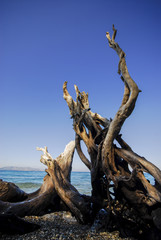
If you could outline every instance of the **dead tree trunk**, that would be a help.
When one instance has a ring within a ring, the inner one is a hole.
[[[44,178],[44,181],[41,187],[36,192],[29,194],[25,193],[13,184],[4,182],[1,181],[0,203],[0,221],[6,220],[6,225],[9,218],[13,219],[15,215],[21,217],[33,215],[42,215],[51,211],[57,211],[61,210],[61,204],[60,200],[61,200],[56,191],[52,179],[48,173]],[[60,168],[66,179],[70,180],[70,175],[71,173],[73,156],[75,148],[75,141],[71,141],[66,147],[63,153],[58,157],[54,161],[58,162]],[[47,162],[51,160],[51,155],[47,152],[47,148],[43,149],[38,148],[38,150],[42,150],[46,153],[45,160]],[[12,233],[12,229],[17,229],[17,222],[21,222],[18,218],[16,223],[13,222],[13,225],[11,231]],[[27,224],[25,225],[24,221],[22,221],[22,225],[24,223],[24,227],[29,225]],[[44,163],[44,158],[40,161]],[[31,230],[37,228],[31,227]],[[45,170],[48,172],[50,169]],[[1,232],[1,227],[0,230]]]
[[[93,204],[93,216],[95,216],[102,207],[109,210],[110,209],[113,216],[117,216],[117,220],[123,217],[124,219],[127,212],[124,207],[126,204],[126,209],[133,209],[132,214],[128,214],[127,221],[132,218],[136,228],[133,232],[134,236],[136,234],[137,226],[142,223],[142,227],[144,230],[141,236],[150,229],[154,229],[160,237],[161,224],[161,220],[159,218],[161,211],[161,171],[151,163],[133,152],[131,148],[122,138],[120,134],[121,128],[127,117],[129,117],[133,110],[139,93],[140,91],[137,85],[131,77],[128,71],[125,59],[125,54],[123,51],[115,41],[116,34],[116,30],[113,25],[113,34],[111,38],[109,33],[105,33],[109,43],[109,46],[115,50],[119,57],[118,73],[121,74],[121,78],[124,84],[125,88],[122,102],[120,107],[113,120],[109,120],[102,117],[98,114],[91,111],[88,100],[88,95],[84,92],[80,92],[76,85],[75,88],[77,97],[75,102],[67,90],[67,82],[65,82],[63,87],[64,97],[70,110],[70,114],[73,120],[73,124],[76,135],[76,148],[81,159],[91,172],[92,196],[96,204]],[[80,143],[83,139],[88,151],[90,160],[83,154]],[[146,179],[144,172],[151,174],[155,180],[155,184],[153,185]],[[113,144],[115,139],[118,144],[117,145]],[[139,232],[137,237],[140,237]],[[119,211],[115,209],[120,209]]]
[[[28,215],[41,215],[48,211],[49,208],[54,208],[58,210],[58,206],[55,206],[54,204],[58,197],[55,187],[53,183],[52,179],[48,173],[44,178],[44,182],[39,190],[33,193],[29,194],[24,194],[25,196],[25,200],[23,201],[19,201],[19,198],[13,202],[9,202],[0,201],[0,213],[7,214],[14,214],[22,217]],[[58,162],[59,166],[65,177],[69,180],[70,180],[70,176],[72,164],[74,150],[75,148],[75,143],[76,142],[72,141],[67,146],[64,151],[60,156],[55,159],[56,162]],[[47,152],[47,148],[43,149],[42,148],[38,148],[38,150],[43,150],[46,155],[40,161],[44,163],[48,162],[52,159],[51,155]],[[13,196],[15,192],[16,191],[13,191]],[[12,186],[15,188],[15,185]],[[45,171],[49,171],[49,168],[48,170]]]

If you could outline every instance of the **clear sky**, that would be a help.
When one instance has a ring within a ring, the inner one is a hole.
[[[105,0],[0,0],[0,7],[0,116],[0,167],[7,166],[18,166],[43,167],[39,160],[41,153],[36,151],[37,146],[42,147],[47,146],[51,155],[55,158],[63,151],[66,144],[74,138],[74,132],[67,105],[63,97],[62,88],[64,81],[68,81],[68,90],[75,99],[74,84],[78,85],[79,89],[89,93],[90,106],[93,112],[96,112],[107,118],[113,118],[120,105],[124,87],[117,72],[119,59],[115,52],[109,48],[106,36],[107,31],[112,32],[112,23],[118,30],[116,40],[126,53],[127,64],[130,74],[142,91],[139,96],[134,112],[125,122],[121,132],[124,138],[136,153],[144,157],[161,168],[161,59],[161,0],[117,0],[113,1]],[[74,158],[73,170],[86,170],[76,154]]]

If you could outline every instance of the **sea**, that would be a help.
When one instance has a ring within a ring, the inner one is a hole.
[[[40,187],[43,182],[43,179],[46,174],[46,172],[44,171],[26,171],[4,170],[0,170],[0,179],[4,180],[2,181],[12,182],[16,184],[16,185],[27,193],[30,193],[35,191]],[[89,195],[91,195],[91,187],[90,172],[71,172],[71,182],[74,187],[82,194]],[[145,173],[146,178],[150,181],[151,184],[154,184],[154,178],[149,174]]]
[[[0,179],[4,180],[2,181],[12,182],[16,184],[16,185],[27,193],[30,193],[35,191],[40,187],[43,182],[43,179],[46,174],[46,172],[44,171],[26,171],[4,170],[0,170]],[[81,194],[91,195],[91,186],[90,173],[88,172],[71,172],[71,182]]]

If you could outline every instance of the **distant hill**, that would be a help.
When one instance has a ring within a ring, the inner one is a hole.
[[[7,166],[9,167],[4,167],[0,168],[0,170],[17,171],[44,171],[42,169],[27,167],[19,167]]]

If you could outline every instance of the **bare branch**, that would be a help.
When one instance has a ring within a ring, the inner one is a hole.
[[[121,157],[126,161],[132,166],[136,165],[142,169],[143,169],[143,171],[147,172],[153,176],[160,185],[161,185],[161,173],[160,169],[153,164],[147,160],[145,158],[141,157],[132,151],[127,150],[125,149],[115,148],[115,153],[119,156]]]
[[[82,151],[80,144],[80,138],[76,133],[76,135],[75,139],[77,152],[79,156],[82,161],[87,167],[90,171],[91,168],[91,163],[86,157]]]
[[[109,164],[115,173],[116,169],[112,167],[115,166],[114,161],[112,155],[112,145],[115,138],[116,138],[120,131],[123,124],[126,119],[132,112],[135,106],[135,104],[139,91],[139,90],[136,84],[130,76],[127,69],[125,58],[125,54],[121,48],[119,46],[114,40],[116,35],[116,31],[114,27],[113,25],[113,27],[114,32],[113,37],[111,41],[110,35],[107,31],[106,36],[109,42],[109,46],[115,50],[119,56],[120,59],[119,64],[119,70],[122,74],[122,79],[124,80],[125,86],[125,90],[123,100],[121,105],[119,109],[111,123],[105,139],[104,142],[102,150],[103,161],[103,165],[105,169],[105,171],[108,171],[108,165],[107,161],[109,161]]]

